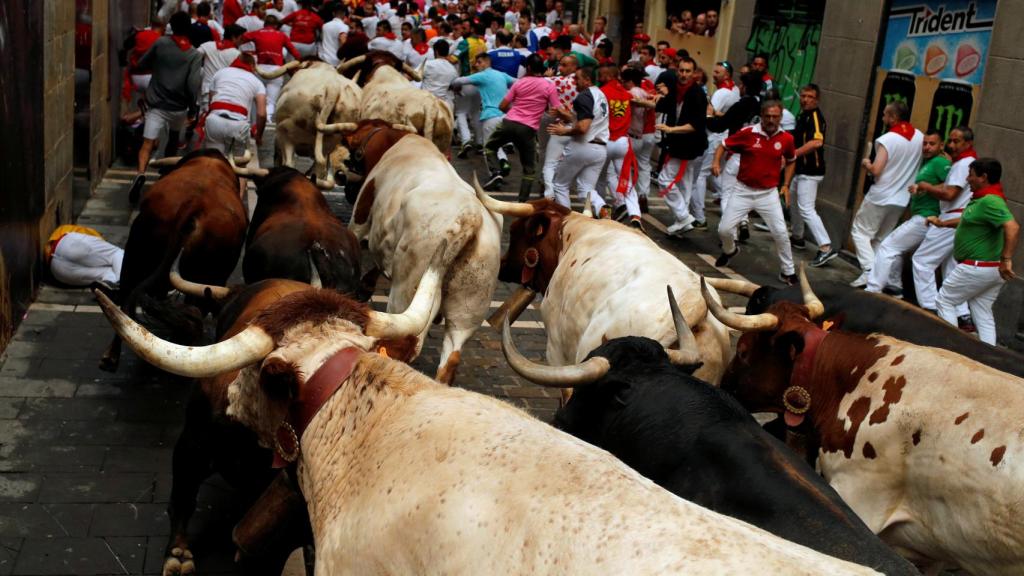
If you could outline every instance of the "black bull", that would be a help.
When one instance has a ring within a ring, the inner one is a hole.
[[[607,357],[612,369],[598,381],[578,388],[566,406],[555,416],[555,425],[587,442],[604,448],[646,477],[684,499],[759,527],[776,535],[824,553],[892,574],[917,574],[916,570],[879,540],[821,477],[794,453],[762,429],[731,395],[695,378],[671,364],[661,345],[647,338],[629,337],[610,340],[589,355]]]
[[[837,282],[822,281],[814,283],[814,290],[825,306],[824,320],[833,322],[835,329],[864,334],[880,333],[919,345],[945,349],[965,356],[1001,371],[1024,378],[1024,354],[987,344],[967,334],[936,316],[910,304],[888,296],[857,290]],[[799,285],[782,289],[763,286],[754,292],[747,304],[746,314],[764,313],[776,301],[803,302]]]

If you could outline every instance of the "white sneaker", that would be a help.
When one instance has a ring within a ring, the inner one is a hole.
[[[870,270],[866,270],[853,281],[849,285],[854,288],[862,288],[867,286],[868,280],[870,274]]]
[[[691,230],[695,227],[693,225],[695,218],[689,214],[685,220],[675,222],[666,228],[669,234],[682,234]]]

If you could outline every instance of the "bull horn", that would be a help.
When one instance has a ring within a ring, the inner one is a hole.
[[[350,68],[358,65],[363,63],[366,59],[366,55],[362,55],[342,62],[335,68],[338,73],[343,73],[347,72]]]
[[[250,326],[228,339],[211,345],[198,347],[178,345],[158,338],[130,318],[99,290],[93,290],[94,295],[104,313],[120,337],[141,357],[150,364],[162,370],[185,377],[196,378],[210,377],[241,368],[259,361],[273,351],[275,344],[273,338],[258,326]]]
[[[510,367],[521,376],[530,381],[546,387],[565,388],[572,388],[591,383],[603,377],[610,369],[609,360],[603,357],[593,357],[579,364],[555,367],[536,363],[524,357],[515,347],[511,334],[509,319],[505,316],[502,327],[502,350]]]
[[[337,186],[332,174],[328,171],[328,176],[326,179],[322,178],[315,178],[314,185],[319,189],[325,191],[333,191]]]
[[[741,295],[750,298],[754,292],[761,287],[756,284],[747,281],[724,278],[709,277],[705,279],[709,285],[720,291]]]
[[[447,240],[443,240],[436,250],[417,287],[414,298],[405,311],[399,314],[371,311],[369,321],[364,332],[369,336],[379,338],[397,338],[409,335],[419,335],[433,319],[432,314],[435,300],[440,297],[443,276],[445,271],[443,267],[443,259],[447,246]]]
[[[296,60],[296,61],[289,62],[271,71],[267,72],[261,71],[258,66],[254,68],[257,75],[264,79],[274,79],[284,75],[284,74],[302,66],[304,62]]]
[[[326,133],[345,133],[355,131],[358,127],[358,123],[344,122],[328,124],[317,122],[316,128],[319,132]]]
[[[799,274],[799,280],[804,304],[808,311],[810,321],[820,317],[824,314],[824,305],[813,292],[806,274],[806,267],[805,263],[801,263]]]
[[[493,198],[486,193],[482,188],[479,183],[476,173],[474,171],[473,180],[473,185],[478,198],[485,208],[490,212],[510,216],[520,217],[529,216],[533,214],[535,210],[534,205],[527,203],[501,201]]]
[[[158,159],[150,160],[148,165],[151,167],[158,168],[175,166],[183,158],[180,156],[174,156],[170,157],[166,157]]]
[[[314,288],[321,288],[323,287],[321,279],[319,275],[318,269],[313,259],[311,252],[307,251],[310,269],[310,280],[309,284]],[[319,244],[315,242],[313,248],[319,248]]]
[[[169,279],[172,287],[183,294],[190,296],[218,301],[222,300],[228,297],[230,293],[230,289],[226,287],[203,284],[189,281],[182,278],[179,271],[179,262],[183,250],[180,251],[173,264],[169,275]]]
[[[241,176],[245,176],[266,177],[269,173],[269,169],[259,168],[240,168],[236,166],[233,155],[228,155],[228,161],[236,175]]]
[[[253,155],[251,149],[246,149],[243,155],[239,156],[235,156],[233,159],[235,164],[245,166],[249,164],[252,159]]]
[[[582,210],[581,214],[589,218],[593,218],[593,213],[591,196],[588,192],[585,197],[584,206]]]
[[[419,131],[415,127],[407,124],[393,123],[392,126],[393,129],[406,131],[412,133],[416,133]]]
[[[416,69],[411,66],[407,63],[403,63],[402,68],[403,72],[413,80],[419,82],[421,82],[423,78],[421,73]]]
[[[353,83],[358,84],[361,74],[362,70],[357,70],[357,71],[353,77],[352,80]]]
[[[700,366],[702,361],[696,340],[685,318],[682,314],[671,286],[667,286],[667,292],[673,320],[679,343],[678,350],[667,349],[665,350],[673,364],[684,366]]]
[[[701,282],[701,288],[702,294],[713,316],[728,327],[745,332],[764,331],[774,330],[778,325],[779,321],[778,317],[770,313],[765,313],[754,315],[748,315],[733,313],[724,308],[710,293],[707,287],[706,279],[702,275]]]

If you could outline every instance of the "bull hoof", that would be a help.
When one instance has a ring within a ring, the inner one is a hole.
[[[119,363],[119,359],[104,355],[101,359],[98,366],[101,370],[112,373],[117,371]]]
[[[175,547],[170,552],[166,559],[163,567],[162,576],[182,576],[191,575],[196,573],[195,564],[191,550]]]
[[[450,386],[453,385],[456,373],[456,371],[461,359],[461,354],[458,350],[451,353],[446,362],[438,371],[436,379],[440,382]]]

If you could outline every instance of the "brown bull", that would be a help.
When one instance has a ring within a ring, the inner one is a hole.
[[[412,79],[418,81],[422,80],[422,74],[387,50],[371,50],[366,53],[341,63],[336,70],[356,82],[361,87],[365,87],[367,83],[371,81],[377,69],[388,66],[401,71]]]
[[[258,199],[246,239],[246,252],[243,261],[243,275],[247,284],[270,278],[287,278],[309,283],[315,274],[320,278],[323,287],[353,294],[357,291],[360,274],[360,249],[355,236],[334,216],[319,190],[299,172],[291,168],[278,167],[271,170],[268,176],[260,181],[256,192]]]
[[[238,193],[238,179],[230,163],[220,152],[213,150],[198,150],[184,157],[149,189],[139,206],[139,214],[132,224],[126,246],[120,281],[121,308],[131,316],[143,293],[160,298],[171,289],[168,278],[171,266],[179,252],[181,276],[193,281],[217,285],[224,285],[236,264],[244,242],[247,222],[246,213]],[[121,345],[120,338],[115,336],[100,363],[101,368],[112,371],[118,367]]]

